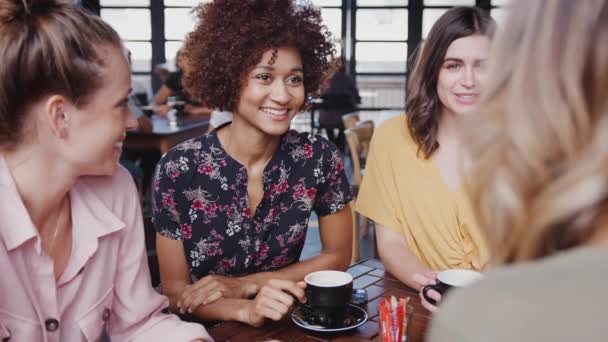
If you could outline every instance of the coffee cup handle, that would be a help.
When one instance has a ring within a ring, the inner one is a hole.
[[[438,289],[436,285],[428,285],[424,287],[423,286],[422,292],[421,290],[423,296],[426,301],[433,305],[437,305],[436,300],[435,300],[428,295],[428,291],[433,290],[438,291]]]

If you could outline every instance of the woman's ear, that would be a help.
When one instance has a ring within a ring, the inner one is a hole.
[[[46,111],[46,118],[50,128],[53,133],[59,138],[64,139],[68,136],[69,126],[70,126],[69,115],[67,111],[69,104],[66,98],[60,95],[54,95],[49,97],[46,103],[45,109]]]

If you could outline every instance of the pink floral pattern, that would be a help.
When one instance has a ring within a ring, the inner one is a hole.
[[[248,207],[247,184],[247,173],[245,167],[228,155],[223,148],[215,132],[180,144],[167,153],[159,163],[154,184],[153,218],[157,231],[165,237],[183,241],[187,259],[193,280],[199,279],[209,274],[235,276],[276,269],[298,261],[303,247],[310,215],[313,210],[320,216],[332,214],[344,208],[353,198],[344,170],[343,160],[336,147],[323,137],[291,131],[282,136],[280,145],[264,171],[264,196],[253,217]]]

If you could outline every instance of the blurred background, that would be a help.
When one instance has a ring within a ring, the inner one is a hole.
[[[338,53],[347,59],[347,72],[354,77],[361,96],[360,109],[380,110],[384,109],[403,110],[405,103],[405,88],[407,76],[407,58],[426,36],[436,19],[450,7],[461,5],[478,6],[487,9],[500,24],[505,11],[506,0],[312,0],[313,4],[321,9],[324,23],[337,39],[336,46]],[[193,7],[208,0],[80,0],[81,4],[107,21],[121,34],[132,53],[133,63],[133,92],[141,97],[154,94],[163,83],[154,71],[157,66],[173,70],[175,56],[186,34],[194,28]]]

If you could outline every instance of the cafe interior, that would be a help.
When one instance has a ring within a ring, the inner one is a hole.
[[[551,328],[530,321],[506,332],[492,326],[477,335],[460,334],[459,323],[478,325],[467,320],[469,314],[483,325],[487,316],[538,317],[559,306],[547,300],[541,303],[546,311],[521,304],[519,297],[504,295],[512,287],[522,291],[522,285],[494,280],[494,287],[505,291],[492,300],[505,308],[486,308],[478,300],[467,310],[475,293],[452,298],[446,292],[483,282],[489,261],[500,258],[508,263],[537,259],[535,252],[504,255],[484,250],[486,235],[468,227],[494,210],[514,211],[531,204],[518,202],[511,177],[498,185],[484,178],[510,199],[502,208],[472,204],[479,216],[473,216],[459,174],[452,171],[449,148],[436,142],[445,138],[435,125],[432,135],[435,145],[415,136],[414,129],[425,130],[430,121],[415,121],[404,114],[417,104],[410,100],[411,75],[416,68],[429,67],[424,58],[434,54],[423,49],[441,17],[456,7],[476,7],[492,17],[474,25],[476,32],[461,35],[444,47],[437,88],[436,101],[446,104],[440,82],[452,82],[464,90],[454,96],[454,106],[467,106],[478,100],[479,87],[468,73],[467,63],[480,44],[487,48],[494,31],[510,31],[508,18],[512,0],[293,0],[297,4],[311,4],[320,11],[322,24],[333,37],[335,68],[323,83],[319,94],[290,121],[289,128],[299,132],[309,132],[329,140],[338,152],[336,175],[343,169],[347,182],[342,196],[353,199],[347,213],[351,237],[349,263],[331,270],[312,269],[298,284],[303,282],[306,304],[291,290],[282,290],[292,297],[288,315],[248,324],[230,319],[202,319],[196,312],[206,305],[194,298],[181,298],[176,311],[171,292],[163,286],[159,254],[167,252],[167,241],[161,251],[156,244],[170,236],[161,231],[164,217],[154,217],[160,206],[167,206],[165,196],[159,204],[159,175],[175,166],[172,184],[180,184],[179,165],[161,162],[168,156],[191,149],[204,136],[220,135],[216,129],[229,126],[234,113],[190,99],[182,84],[184,42],[198,24],[196,8],[214,0],[79,0],[75,2],[102,19],[118,32],[129,54],[132,84],[129,107],[137,119],[137,127],[126,132],[120,163],[134,179],[140,203],[151,287],[172,299],[170,309],[185,321],[203,325],[214,341],[379,341],[383,342],[458,341],[606,341],[607,332],[590,323],[585,334],[549,338]],[[297,221],[280,243],[287,255],[287,247],[303,229],[303,242],[294,264],[313,263],[335,243],[328,226],[340,224],[325,217],[329,209],[315,205],[302,228]],[[210,304],[231,291],[229,280],[223,283],[216,279],[235,276],[221,267],[212,269],[204,297]],[[221,255],[220,243],[201,239],[185,249],[192,271],[207,259],[198,254]],[[575,246],[579,243],[557,224],[560,237],[546,243],[545,250],[561,250],[564,245]],[[206,225],[219,215],[206,204],[194,201],[188,215],[207,209]],[[233,219],[227,227],[198,227],[231,236],[241,229]],[[391,139],[408,125],[413,139],[405,145]],[[533,159],[536,149],[525,158],[510,160],[542,169]],[[502,240],[486,242],[489,247],[519,243],[501,234]],[[182,226],[176,241],[195,234],[196,227]],[[577,331],[578,323],[565,299],[563,311]],[[573,197],[586,198],[594,184],[569,193]],[[312,197],[324,187],[320,186],[292,194]],[[399,155],[406,150],[422,161],[419,166]],[[240,272],[245,277],[254,268],[249,256]],[[484,71],[487,53],[470,67]],[[192,274],[190,290],[207,281]],[[577,154],[576,146],[546,158]],[[575,224],[595,223],[595,216],[582,216]],[[256,240],[256,257],[266,252],[263,241]],[[458,45],[454,43],[472,37],[487,41]],[[101,341],[122,341],[111,337],[108,330],[102,334]],[[565,287],[558,292],[565,297],[578,295]],[[184,308],[184,301],[196,302],[195,312]],[[431,328],[436,313],[440,318],[432,335]],[[309,145],[302,155],[319,153]],[[539,177],[550,177],[556,173],[538,171]],[[602,285],[607,286],[605,264],[599,270],[604,273]],[[268,210],[289,212],[279,204]],[[254,292],[241,295],[249,300],[260,294]],[[427,231],[400,227],[436,227]],[[517,217],[507,222],[514,225],[525,218]],[[546,140],[567,138],[556,133]],[[533,297],[543,297],[542,293],[524,292]],[[478,200],[483,189],[473,187]],[[537,213],[540,221],[554,219]],[[222,259],[228,271],[232,260]],[[440,327],[449,325],[455,329],[441,331]],[[244,249],[250,248],[241,240],[237,244]],[[215,170],[199,169],[211,176]],[[233,184],[225,184],[223,190],[235,188]],[[280,48],[272,58],[283,56]],[[430,157],[438,150],[443,157]],[[444,226],[458,226],[457,232]],[[220,215],[230,215],[220,207]],[[535,328],[526,332],[527,323]],[[522,33],[522,45],[528,42]],[[534,141],[534,132],[526,137]],[[236,215],[249,216],[249,211]]]

